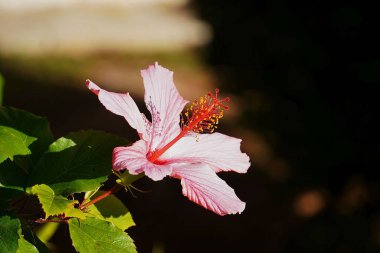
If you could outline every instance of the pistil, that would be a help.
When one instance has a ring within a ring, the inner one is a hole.
[[[214,132],[220,119],[223,117],[223,110],[228,110],[228,106],[222,104],[225,102],[229,102],[229,98],[219,99],[218,98],[219,89],[215,89],[215,96],[209,93],[198,100],[195,100],[192,104],[181,117],[181,127],[182,131],[172,140],[163,147],[149,154],[147,158],[150,162],[158,164],[162,164],[162,161],[158,161],[159,157],[190,131],[197,133],[210,133]]]

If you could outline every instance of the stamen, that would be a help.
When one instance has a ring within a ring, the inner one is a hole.
[[[223,116],[223,111],[230,108],[222,103],[228,103],[230,100],[228,97],[223,99],[218,99],[219,89],[215,89],[215,95],[209,93],[198,100],[195,100],[190,106],[181,116],[180,124],[182,130],[180,134],[162,148],[153,152],[147,156],[149,161],[153,163],[162,164],[158,159],[162,154],[190,131],[197,133],[213,133],[217,129],[217,125],[219,121]],[[200,139],[197,137],[197,141]]]
[[[190,131],[190,130],[197,133],[210,133],[214,132],[219,121],[223,116],[223,111],[228,109],[228,107],[222,103],[231,101],[228,97],[223,99],[218,99],[219,89],[215,89],[215,97],[210,93],[202,97],[198,100],[195,100],[192,105],[188,108],[182,116],[181,126],[183,131],[185,130]]]

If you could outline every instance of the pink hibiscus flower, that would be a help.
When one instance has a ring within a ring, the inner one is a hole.
[[[129,173],[134,175],[144,172],[146,176],[156,181],[168,176],[180,179],[183,194],[196,203],[220,215],[240,213],[245,209],[245,204],[236,195],[233,189],[215,174],[222,171],[233,171],[245,174],[250,166],[249,157],[240,151],[240,144],[241,140],[218,133],[213,133],[219,120],[223,115],[223,109],[229,109],[223,104],[230,99],[219,99],[217,89],[214,96],[210,93],[192,104],[184,114],[180,117],[182,110],[188,102],[180,96],[174,84],[172,72],[157,63],[140,72],[144,80],[145,94],[144,100],[152,118],[151,122],[141,113],[133,100],[128,93],[123,94],[110,92],[102,89],[88,79],[86,84],[89,89],[98,96],[99,100],[107,109],[116,114],[124,117],[131,127],[137,130],[140,140],[127,147],[115,147],[113,154],[113,168],[117,171],[127,169]]]

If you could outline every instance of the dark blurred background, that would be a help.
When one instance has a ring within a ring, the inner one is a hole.
[[[24,1],[18,0],[19,6],[0,2],[0,72],[5,80],[4,104],[25,109],[48,118],[57,137],[82,128],[99,129],[128,137],[133,142],[138,137],[122,119],[105,110],[93,95],[85,90],[84,82],[87,77],[112,91],[130,91],[140,108],[144,108],[142,81],[139,75],[139,70],[156,61],[174,71],[174,78],[180,92],[186,99],[193,99],[216,87],[220,88],[222,94],[232,98],[232,107],[220,125],[220,131],[243,139],[242,148],[251,157],[252,165],[247,174],[224,173],[220,175],[248,205],[241,215],[220,217],[192,203],[182,196],[179,181],[172,179],[155,182],[144,178],[134,185],[143,192],[117,194],[131,211],[137,225],[128,231],[134,239],[140,253],[185,252],[332,252],[341,253],[364,252],[380,252],[380,223],[379,140],[377,124],[380,76],[380,66],[378,30],[378,10],[365,1],[230,1],[172,0],[148,1],[121,6],[102,5],[89,8],[90,2],[84,1],[81,5],[69,4],[63,6],[32,6]],[[61,227],[58,234],[50,240],[57,245],[57,252],[72,252],[73,248],[64,248],[64,244],[70,244],[67,228]],[[28,38],[30,43],[20,43]]]

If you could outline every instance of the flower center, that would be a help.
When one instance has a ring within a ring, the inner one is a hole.
[[[195,100],[189,108],[181,116],[181,127],[182,131],[172,140],[163,147],[149,154],[147,158],[150,162],[158,164],[162,164],[163,163],[157,159],[179,140],[184,136],[190,131],[197,133],[210,133],[214,132],[220,119],[223,117],[223,111],[228,110],[228,106],[227,106],[222,103],[229,102],[230,98],[219,99],[218,96],[219,90],[215,88],[215,95],[209,93],[198,100]]]

